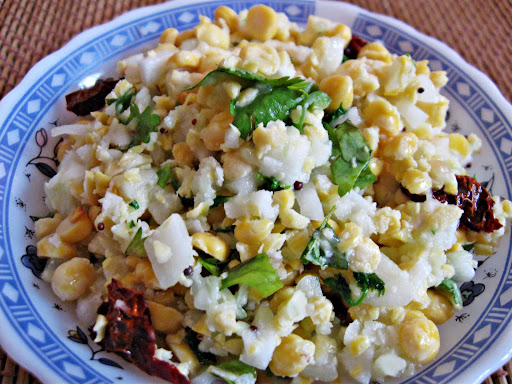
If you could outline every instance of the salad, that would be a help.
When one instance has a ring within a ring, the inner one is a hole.
[[[306,383],[385,382],[391,378],[410,376],[436,357],[440,346],[438,327],[463,307],[459,285],[473,278],[477,264],[472,254],[492,255],[512,213],[512,203],[488,192],[465,168],[482,146],[478,136],[444,132],[448,101],[439,91],[448,82],[445,72],[429,70],[428,61],[416,61],[410,55],[394,56],[380,42],[367,42],[354,35],[346,25],[311,15],[305,30],[267,6],[256,5],[238,14],[224,5],[216,9],[213,20],[203,16],[195,28],[181,32],[171,28],[164,31],[156,47],[118,62],[120,79],[99,80],[94,87],[67,95],[67,108],[84,119],[52,129],[52,136],[63,138],[57,150],[59,169],[44,187],[50,214],[35,221],[38,256],[47,260],[43,276],[60,300],[76,302],[77,316],[104,350],[115,352],[149,374],[176,383]]]

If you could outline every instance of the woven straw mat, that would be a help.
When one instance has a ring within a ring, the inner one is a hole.
[[[351,0],[350,2],[372,11],[392,16],[405,22],[422,32],[443,41],[454,49],[467,61],[489,76],[497,85],[507,99],[512,102],[512,71],[508,62],[512,57],[512,45],[508,37],[512,31],[512,0]],[[44,57],[61,47],[74,36],[90,27],[106,22],[127,11],[138,7],[164,2],[162,0],[0,0],[0,99],[18,84],[31,67]],[[0,347],[0,384],[40,383],[39,381],[9,358]],[[485,380],[484,384],[511,384],[512,365],[510,361],[495,374]]]

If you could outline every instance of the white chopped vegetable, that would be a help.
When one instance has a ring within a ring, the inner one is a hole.
[[[398,102],[397,101],[396,106],[398,110],[405,120],[407,126],[414,130],[420,127],[421,125],[426,123],[429,116],[423,111],[418,107],[412,103],[404,100],[402,100]]]
[[[476,262],[473,259],[473,255],[469,252],[463,250],[463,251],[452,252],[446,253],[447,261],[448,263],[453,265],[455,272],[454,276],[451,278],[455,281],[461,283],[469,281],[474,277],[475,273]]]
[[[248,217],[252,217],[271,220],[274,221],[279,213],[279,207],[273,204],[272,196],[273,194],[271,191],[261,190],[248,194],[241,194],[229,199],[224,205],[224,207],[227,217],[231,218]]]
[[[71,124],[69,125],[63,125],[52,128],[51,133],[52,137],[55,137],[67,134],[82,136],[90,132],[92,128],[92,124]]]
[[[376,376],[383,377],[389,376],[396,377],[403,372],[407,364],[405,360],[398,356],[392,353],[387,353],[380,356],[376,359],[374,363],[373,370]]]
[[[421,89],[418,89],[418,101],[422,102],[431,103],[436,103],[440,100],[439,94],[429,76],[425,75],[418,75],[416,78],[419,83]]]
[[[301,190],[295,191],[295,196],[300,207],[300,213],[305,216],[311,220],[315,220],[320,221],[324,219],[324,213],[323,208],[315,187],[313,183],[309,182],[310,183],[305,184]]]
[[[172,214],[165,222],[151,233],[152,234],[145,239],[144,246],[150,260],[155,274],[162,289],[166,289],[174,285],[179,281],[184,270],[195,262],[192,253],[192,240],[188,233],[185,223],[179,214]],[[155,240],[167,246],[165,253],[161,252],[159,247],[155,247]]]

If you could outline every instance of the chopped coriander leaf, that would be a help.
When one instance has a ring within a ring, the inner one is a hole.
[[[324,280],[324,282],[327,286],[335,291],[351,306],[356,306],[362,303],[370,290],[377,290],[379,297],[385,293],[385,283],[374,273],[369,273],[353,272],[353,274],[358,286],[361,290],[361,295],[355,302],[353,299],[351,290],[349,285],[340,273],[337,274],[333,277],[329,277]]]
[[[199,334],[194,331],[190,328],[186,328],[186,331],[184,339],[186,343],[192,351],[201,365],[211,365],[216,363],[216,359],[215,355],[206,352],[202,352],[199,348],[200,339],[199,338]]]
[[[177,181],[174,177],[172,168],[170,164],[166,164],[157,171],[158,180],[157,183],[161,188],[165,188],[167,185],[170,180],[176,192],[179,187],[179,185]]]
[[[131,219],[129,226],[129,228],[134,228],[135,226],[135,222],[132,220]]]
[[[135,209],[139,209],[140,207],[137,201],[135,200],[134,200],[130,203],[128,204]]]
[[[267,176],[259,172],[255,174],[255,175],[257,179],[263,182],[264,183],[260,186],[260,190],[261,189],[272,191],[277,191],[291,188],[291,186],[282,186],[279,181],[273,176]]]
[[[211,208],[215,208],[227,202],[231,196],[216,196],[213,201],[213,206],[212,204]]]
[[[244,363],[238,360],[232,360],[218,365],[219,368],[235,373],[241,375],[249,373],[256,377],[256,372],[255,368]]]
[[[468,252],[472,251],[474,249],[476,242],[475,243],[471,243],[463,245],[462,246],[463,249]]]
[[[256,96],[252,102],[245,106],[241,107],[233,107],[234,116],[233,125],[240,131],[242,139],[247,140],[250,135],[257,126],[261,123],[265,125],[271,121],[275,121],[279,120],[286,121],[290,115],[292,109],[296,108],[306,98],[302,91],[293,89],[285,86],[283,87],[276,87],[268,92],[261,92]]]
[[[233,233],[235,228],[235,226],[234,225],[223,228],[215,228],[216,233],[217,232],[224,233]]]
[[[306,114],[309,109],[320,109],[322,110],[328,107],[332,99],[325,93],[320,91],[315,91],[308,95],[308,96],[301,104],[302,108],[300,120],[296,126],[302,133],[303,125],[305,120]]]
[[[125,252],[126,255],[131,256],[136,256],[142,258],[147,256],[146,253],[144,246],[144,242],[146,238],[142,238],[142,228],[139,228],[128,246]]]
[[[213,258],[204,258],[200,255],[197,256],[198,260],[206,270],[208,270],[211,274],[215,276],[219,276],[222,272],[221,269],[225,269],[224,268],[227,264],[227,262],[222,262],[212,257]]]
[[[217,69],[209,73],[196,85],[187,89],[187,90],[191,90],[201,86],[215,85],[227,81],[237,81],[245,88],[252,85],[257,82],[261,82],[273,86],[295,86],[295,88],[304,88],[305,84],[303,83],[311,84],[300,78],[295,78],[283,77],[276,79],[269,79],[264,76],[257,73],[254,73],[239,69],[217,68]]]
[[[157,126],[160,122],[160,118],[157,114],[152,114],[152,109],[148,106],[141,114],[138,107],[136,104],[130,104],[130,115],[126,123],[127,124],[134,119],[137,119],[137,123],[136,127],[135,132],[129,145],[131,147],[138,145],[142,143],[148,143],[150,140],[150,132],[158,132]]]
[[[355,182],[353,187],[356,188],[363,189],[377,181],[377,177],[373,174],[369,167],[369,165],[366,165],[362,170]]]
[[[271,121],[281,120],[286,121],[289,117],[292,109],[307,100],[309,93],[314,93],[318,90],[317,86],[300,78],[283,77],[278,79],[269,79],[259,74],[237,69],[218,68],[204,77],[202,81],[190,89],[202,86],[214,85],[227,81],[236,81],[240,83],[243,89],[253,86],[258,92],[255,98],[248,104],[241,107],[237,106],[237,98],[232,100],[230,106],[230,113],[234,116],[233,125],[240,131],[242,139],[247,140],[259,123],[266,124]],[[310,104],[314,102],[321,105],[325,104],[325,94],[319,93],[310,100]]]
[[[341,197],[355,187],[364,188],[371,184],[377,180],[369,168],[369,163],[371,156],[371,151],[360,130],[347,121],[339,125],[335,129],[325,122],[324,125],[328,132],[329,137],[333,144],[332,154],[336,157],[331,162],[331,172],[334,183],[338,185],[338,192]]]
[[[261,253],[253,258],[238,265],[229,271],[227,277],[222,280],[220,290],[227,288],[234,285],[244,284],[253,287],[261,293],[263,299],[276,292],[283,287],[283,284],[274,268],[270,262],[268,257],[265,253]]]
[[[346,270],[348,269],[348,261],[345,254],[338,249],[339,238],[329,225],[327,223],[335,208],[335,206],[333,206],[321,224],[313,233],[311,238],[301,256],[301,263],[306,264],[311,263],[319,266],[323,269],[328,267]]]
[[[382,296],[385,292],[385,285],[384,281],[379,278],[377,274],[373,273],[354,272],[353,273],[358,285],[363,291],[374,290],[378,291],[378,297]]]
[[[411,60],[415,68],[417,67],[416,61],[413,59],[410,53],[406,53],[405,56],[409,57]]]
[[[35,222],[41,219],[48,218],[53,218],[55,216],[55,212],[51,211],[48,215],[40,217],[34,216],[30,216],[31,220],[34,222]]]
[[[216,366],[210,366],[207,371],[215,376],[220,378],[229,384],[233,384],[235,383],[227,378],[230,377],[231,379],[233,374],[239,377],[244,375],[251,374],[255,379],[257,376],[256,369],[238,360],[230,360],[232,361],[225,362]]]
[[[463,304],[462,295],[460,289],[458,285],[454,280],[450,279],[444,279],[439,285],[434,288],[437,292],[443,295],[448,298],[454,307],[454,308],[458,310],[462,310]]]
[[[346,114],[348,111],[341,106],[340,107],[330,114],[326,113],[324,116],[323,121],[327,123],[332,126],[333,122],[340,117]]]
[[[106,99],[107,106],[108,105],[112,105],[110,104],[115,103],[115,108],[116,114],[120,114],[130,107],[130,105],[132,98],[136,93],[136,88],[132,87],[118,98],[116,99]]]

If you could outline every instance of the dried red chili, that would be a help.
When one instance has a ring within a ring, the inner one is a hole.
[[[119,79],[111,80],[106,80],[98,79],[93,87],[76,91],[66,95],[66,109],[72,112],[79,116],[84,116],[94,111],[97,111],[105,106],[105,97],[113,90]]]
[[[128,288],[121,287],[117,280],[113,279],[108,286],[108,301],[101,305],[98,312],[105,315],[107,319],[107,325],[105,331],[105,336],[99,344],[107,351],[117,353],[130,362],[134,364],[149,375],[156,376],[175,384],[190,384],[189,379],[179,371],[176,366],[167,362],[154,358],[156,347],[154,330],[151,325],[149,309],[141,293]]]
[[[479,183],[474,178],[467,176],[456,175],[458,186],[458,191],[457,195],[448,194],[442,189],[433,192],[433,197],[438,201],[456,205],[463,210],[459,225],[460,228],[476,231],[492,232],[502,227],[498,220],[494,217],[493,210],[494,202],[488,191]],[[423,202],[427,198],[423,195],[413,194],[403,187],[401,187],[402,192],[413,201],[418,202]]]
[[[460,221],[459,227],[476,231],[483,231],[489,233],[494,231],[502,227],[498,220],[494,217],[493,210],[494,202],[488,191],[472,177],[456,175],[458,186],[458,191],[457,195],[450,195],[445,193],[444,189],[433,193],[433,197],[442,202],[446,201],[451,204],[455,204],[464,211]]]
[[[357,59],[357,57],[359,53],[363,46],[365,46],[368,42],[361,38],[357,36],[353,35],[351,40],[348,45],[345,49],[344,51],[344,55],[349,59]]]

